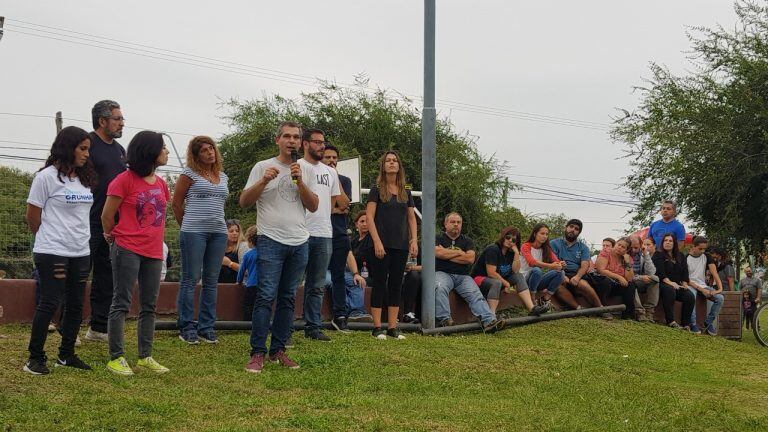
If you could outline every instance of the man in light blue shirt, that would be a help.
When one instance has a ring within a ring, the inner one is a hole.
[[[555,239],[550,242],[551,247],[553,251],[558,258],[566,263],[564,270],[566,277],[564,282],[564,286],[574,293],[586,298],[593,307],[603,307],[601,301],[593,286],[603,287],[603,284],[597,284],[592,281],[592,276],[588,274],[590,263],[590,252],[587,246],[582,242],[577,240],[582,230],[583,224],[579,219],[571,219],[566,224],[564,237]],[[609,318],[610,314],[606,314],[605,318]]]

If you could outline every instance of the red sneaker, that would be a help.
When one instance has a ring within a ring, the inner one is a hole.
[[[274,354],[269,356],[269,361],[273,363],[278,363],[287,368],[292,369],[299,369],[300,367],[298,363],[288,357],[285,352],[281,350]]]
[[[251,357],[245,368],[245,371],[251,373],[260,373],[264,366],[264,354],[259,353],[251,356]]]

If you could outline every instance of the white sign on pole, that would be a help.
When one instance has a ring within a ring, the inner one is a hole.
[[[359,157],[353,158],[338,161],[336,169],[339,174],[349,177],[351,179],[352,187],[352,195],[350,198],[352,203],[357,203],[361,201],[361,169],[360,167],[361,161]]]

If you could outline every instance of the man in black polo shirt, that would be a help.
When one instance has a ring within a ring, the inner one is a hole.
[[[126,169],[125,158],[125,150],[114,138],[121,138],[124,125],[124,120],[119,103],[109,100],[102,100],[92,107],[92,119],[94,130],[90,135],[91,144],[89,157],[97,174],[97,185],[92,189],[94,200],[90,213],[90,248],[93,273],[90,296],[91,313],[90,326],[85,336],[85,340],[107,342],[107,325],[109,310],[112,302],[113,284],[109,244],[104,240],[101,215],[105,202],[108,185],[115,177]]]
[[[468,304],[472,313],[481,320],[484,331],[491,333],[502,329],[505,324],[503,320],[499,320],[491,310],[479,288],[470,275],[470,270],[475,258],[475,246],[473,240],[461,233],[463,219],[458,213],[452,212],[447,215],[444,222],[445,232],[437,235],[435,252],[436,288],[435,300],[436,310],[435,316],[439,326],[445,326],[453,324],[448,297],[450,291],[455,290]]]
[[[348,312],[346,302],[346,295],[345,272],[347,258],[350,250],[350,241],[348,233],[349,198],[352,193],[352,186],[351,179],[338,173],[339,180],[341,187],[341,192],[347,199],[342,201],[348,203],[343,207],[336,205],[331,212],[331,223],[333,232],[332,245],[332,253],[328,267],[332,281],[331,288],[333,316],[332,325],[337,331],[348,332],[347,320]],[[335,170],[339,157],[339,150],[333,145],[326,143],[322,162]]]

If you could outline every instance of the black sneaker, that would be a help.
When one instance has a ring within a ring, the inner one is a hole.
[[[539,316],[548,312],[550,309],[551,304],[549,302],[542,304],[538,304],[533,307],[529,313],[530,316]]]
[[[386,340],[387,336],[386,332],[380,327],[375,327],[372,332],[372,336],[377,339],[382,340]]]
[[[414,312],[409,312],[405,314],[404,313],[402,320],[403,323],[418,324],[420,324],[420,322],[416,317]]]
[[[35,375],[43,375],[51,373],[46,364],[46,359],[44,358],[42,359],[29,359],[27,363],[23,366],[23,371]]]
[[[82,361],[77,355],[73,355],[65,360],[58,358],[54,365],[56,367],[70,367],[83,370],[93,370],[90,366]]]
[[[351,333],[349,329],[348,330],[347,320],[345,317],[341,316],[340,317],[336,317],[332,319],[331,323],[334,328],[338,331],[342,333],[347,333],[345,334]]]
[[[386,332],[386,336],[393,338],[397,340],[403,340],[407,338],[399,332],[401,331],[397,328],[392,328],[394,329],[388,329]]]
[[[295,347],[292,336],[293,335],[289,335],[287,340],[285,344],[285,347],[286,349]]]
[[[316,332],[305,334],[305,338],[306,338],[318,341],[326,342],[330,342],[331,340],[332,339],[320,331],[316,331]]]
[[[499,319],[495,319],[483,327],[483,331],[486,333],[494,333],[504,328],[506,324],[504,320]]]

